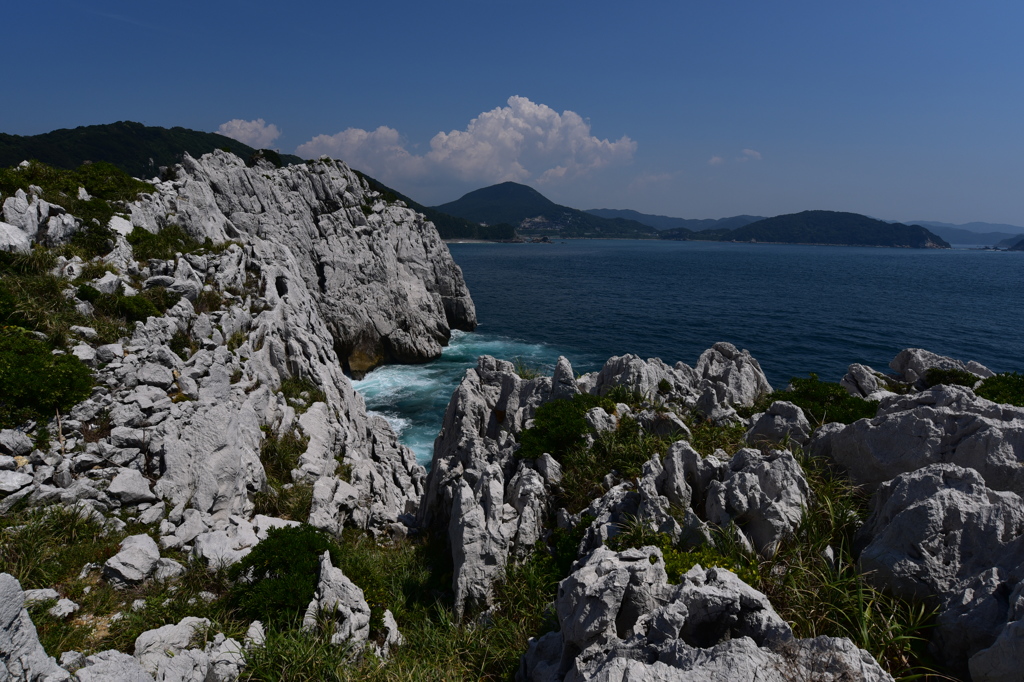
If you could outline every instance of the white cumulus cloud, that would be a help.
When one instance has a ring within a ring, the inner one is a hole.
[[[711,157],[708,162],[709,165],[716,166],[722,165],[726,162],[724,158],[716,155]]]
[[[269,148],[270,144],[282,134],[275,124],[267,124],[264,119],[259,118],[251,121],[240,119],[234,119],[220,125],[217,132],[222,135],[233,139],[255,148]]]
[[[751,149],[743,149],[742,152],[743,156],[738,159],[742,161],[755,160],[762,160],[762,155],[758,151]]]
[[[307,158],[327,154],[338,158],[385,181],[442,176],[465,182],[491,183],[511,180],[545,182],[576,177],[610,165],[630,162],[637,147],[636,142],[625,136],[615,141],[593,136],[589,122],[571,110],[559,113],[546,105],[533,102],[526,97],[511,96],[505,106],[481,113],[470,121],[464,129],[438,133],[431,139],[429,151],[421,155],[410,152],[397,130],[384,126],[372,131],[350,128],[334,135],[320,135],[299,146],[295,153]]]

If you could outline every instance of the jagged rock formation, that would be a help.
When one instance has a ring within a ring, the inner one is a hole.
[[[309,604],[303,619],[303,628],[308,631],[314,631],[321,616],[325,617],[334,625],[329,641],[335,645],[349,645],[356,652],[361,651],[369,636],[370,630],[370,608],[365,599],[363,591],[344,575],[342,570],[332,565],[329,552],[325,552],[320,560],[318,584],[313,599]]]
[[[475,310],[459,271],[433,227],[421,215],[400,205],[387,204],[344,164],[325,159],[307,164],[274,169],[267,164],[249,168],[235,155],[217,151],[197,161],[186,155],[175,180],[157,184],[158,192],[132,204],[132,224],[154,231],[170,223],[180,224],[201,239],[209,236],[216,244],[230,240],[273,243],[282,246],[302,267],[275,275],[272,282],[280,297],[301,286],[312,297],[330,335],[336,354],[348,370],[358,375],[385,361],[419,362],[438,357],[453,328],[471,330],[475,327]]]
[[[882,485],[874,499],[874,511],[860,532],[869,540],[860,557],[861,567],[874,581],[899,595],[932,601],[942,607],[933,639],[936,652],[944,662],[963,672],[970,666],[972,680],[1010,680],[1020,673],[997,673],[997,662],[1021,647],[1024,622],[1018,604],[1024,585],[1024,501],[1016,493],[991,490],[977,470],[944,463],[931,465],[906,473]]]
[[[877,417],[847,425],[829,424],[818,431],[810,445],[813,455],[828,457],[848,471],[854,482],[877,490],[872,502],[873,512],[860,531],[860,566],[877,584],[900,595],[926,600],[941,609],[932,638],[933,653],[950,667],[977,682],[1007,682],[1020,679],[1018,660],[1024,651],[1024,612],[1020,607],[1024,583],[1024,409],[984,400],[965,387],[941,385],[919,391],[930,368],[972,372],[981,380],[993,373],[976,362],[966,363],[919,349],[905,349],[889,365],[913,392],[901,396],[887,391],[875,371],[854,364],[843,383],[853,395],[882,398]]]
[[[957,386],[938,386],[921,392],[887,398],[881,402],[877,418],[860,420],[849,425],[829,424],[817,433],[810,447],[815,456],[830,457],[848,471],[854,482],[874,488],[900,474],[918,469],[929,464],[943,462],[973,468],[996,489],[1024,493],[1024,408],[997,404],[976,396],[970,389]]]
[[[588,680],[739,680],[778,681],[806,679],[892,680],[866,651],[860,650],[848,640],[825,637],[796,641],[788,625],[777,615],[767,598],[724,569],[693,567],[677,586],[668,584],[661,551],[651,546],[617,553],[601,547],[580,562],[573,573],[561,582],[555,605],[561,630],[532,641],[515,678],[520,682],[582,682]]]
[[[343,164],[327,160],[279,169],[261,163],[251,169],[231,154],[217,153],[198,159],[186,158],[174,180],[156,184],[157,191],[129,205],[131,222],[116,216],[120,233],[179,225],[197,241],[230,242],[225,248],[139,263],[121,233],[114,251],[103,259],[110,271],[91,284],[104,293],[130,295],[144,288],[164,287],[183,296],[163,317],[151,317],[118,343],[96,346],[92,329],[78,328],[82,339],[72,352],[95,369],[100,389],[52,428],[59,433],[50,452],[18,452],[31,460],[17,471],[3,471],[4,510],[23,499],[35,504],[85,502],[101,512],[114,508],[139,509],[150,523],[161,523],[162,542],[226,564],[239,559],[259,538],[250,527],[254,497],[268,488],[259,452],[267,434],[295,434],[306,444],[291,479],[315,487],[310,522],[336,533],[346,524],[386,533],[418,505],[425,473],[382,418],[369,416],[342,369],[361,372],[384,360],[421,361],[436,356],[453,328],[472,329],[476,316],[460,272],[430,224],[409,209],[385,203]],[[76,230],[80,225],[58,207],[18,195],[4,201],[5,216],[34,238],[58,217]],[[283,395],[279,390],[285,380],[300,380],[323,395],[318,399]],[[81,261],[60,259],[56,274],[71,279],[82,273]],[[109,435],[89,438],[84,432],[99,419],[109,419]],[[222,301],[218,310],[200,302],[202,297]]]
[[[548,461],[517,459],[518,438],[542,403],[580,393],[603,395],[617,387],[668,405],[696,409],[702,394],[720,396],[714,406],[748,405],[771,388],[756,361],[746,352],[722,342],[702,354],[695,369],[678,362],[673,368],[657,359],[646,361],[632,355],[610,358],[600,371],[575,379],[569,361],[560,357],[553,376],[522,380],[511,363],[481,356],[475,369],[468,370],[449,404],[435,451],[418,522],[449,535],[454,565],[453,583],[457,614],[470,602],[489,603],[494,582],[502,573],[509,558],[525,555],[543,532],[542,520],[548,513],[553,486]],[[636,493],[630,484],[615,485],[586,512],[597,519],[584,544],[595,543],[615,532],[625,515],[639,515],[658,529],[677,538],[685,533],[705,538],[702,522],[690,513],[684,520],[685,529],[670,515],[666,481],[660,461],[651,460]],[[614,418],[600,409],[587,415],[595,432],[614,426]],[[582,516],[562,515],[568,523],[578,523]],[[654,429],[659,422],[652,411],[647,424]],[[688,433],[684,423],[677,433]],[[626,405],[618,409],[625,415]]]

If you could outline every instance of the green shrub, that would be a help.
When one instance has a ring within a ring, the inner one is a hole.
[[[1014,405],[1020,407],[1024,407],[1024,374],[1013,373],[1001,373],[985,379],[975,392],[979,396],[998,403]]]
[[[838,383],[820,381],[816,373],[811,373],[808,378],[793,377],[787,390],[774,392],[761,397],[753,407],[740,412],[745,416],[757,412],[764,412],[774,401],[789,401],[800,407],[813,425],[818,425],[833,421],[848,424],[863,418],[872,418],[877,415],[878,403],[853,396]]]
[[[229,577],[237,583],[231,588],[230,599],[242,617],[251,620],[255,619],[280,626],[294,623],[301,618],[315,591],[319,575],[319,561],[324,552],[330,552],[333,565],[340,566],[340,549],[334,540],[323,531],[305,524],[298,527],[275,528],[270,530],[266,539],[257,544],[249,554],[229,569]]]
[[[184,360],[189,359],[198,349],[198,344],[193,340],[189,334],[179,330],[175,332],[170,341],[169,346],[174,353]]]
[[[163,227],[159,233],[154,234],[143,228],[134,229],[127,237],[128,242],[132,245],[135,259],[141,261],[152,259],[169,260],[174,258],[177,253],[191,253],[200,249],[203,245],[193,238],[180,226],[172,224]]]
[[[0,332],[0,428],[12,428],[32,419],[48,422],[59,411],[64,415],[77,403],[89,396],[93,385],[93,379],[89,368],[72,355],[53,355],[49,344],[34,338],[24,331],[14,328],[2,328]]]
[[[101,220],[105,217],[107,221],[102,223],[103,226],[91,223],[87,224],[84,228],[71,235],[70,244],[78,250],[83,259],[88,260],[100,256],[104,256],[110,253],[113,249],[115,242],[114,232],[105,226],[113,215],[113,211],[109,211],[111,216],[101,216],[96,219]]]
[[[533,426],[520,434],[520,448],[516,456],[523,458],[535,458],[546,452],[560,460],[569,449],[584,442],[589,429],[585,419],[586,412],[595,407],[601,407],[611,414],[615,411],[615,404],[612,400],[587,394],[577,394],[571,399],[552,400],[540,406],[535,413]]]
[[[169,302],[175,295],[171,292],[162,293],[157,292],[146,295],[126,296],[119,294],[106,294],[99,291],[90,285],[86,284],[79,286],[75,297],[93,304],[96,313],[119,318],[129,322],[144,322],[148,317],[161,315],[162,311],[154,304],[154,300],[164,303]]]
[[[159,313],[163,314],[181,300],[182,294],[160,286],[146,289],[139,294],[140,297],[151,302]]]
[[[928,388],[939,385],[954,385],[963,386],[971,388],[979,381],[979,377],[972,373],[965,370],[955,369],[945,369],[935,367],[927,369],[924,376],[924,385]]]

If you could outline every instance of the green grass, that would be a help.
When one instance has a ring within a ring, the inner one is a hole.
[[[602,433],[596,437],[592,446],[588,448],[582,443],[576,443],[560,454],[559,460],[563,468],[563,477],[556,495],[557,504],[564,506],[571,512],[577,512],[588,506],[592,500],[603,494],[603,480],[608,473],[616,472],[620,479],[636,479],[642,474],[642,466],[656,453],[664,455],[671,444],[670,440],[650,435],[643,431],[633,419],[626,417],[620,420],[617,430]]]
[[[51,345],[33,337],[20,328],[0,328],[0,428],[13,428],[33,419],[46,423],[58,413],[67,414],[74,405],[90,395],[93,384],[92,371],[73,355],[53,355]]]
[[[299,521],[307,521],[312,503],[312,486],[306,483],[292,483],[291,471],[297,467],[300,456],[304,453],[309,439],[293,431],[275,435],[265,428],[265,437],[261,445],[260,458],[267,476],[268,490],[258,493],[255,497],[256,513],[264,514]]]
[[[173,224],[163,227],[160,232],[155,234],[141,228],[133,230],[127,237],[127,241],[131,244],[135,259],[139,261],[146,261],[150,259],[170,260],[175,258],[176,253],[191,253],[200,249],[203,245],[188,234],[182,227]]]
[[[300,414],[305,412],[314,402],[326,402],[326,394],[310,380],[298,377],[289,377],[281,382],[280,390],[290,405]]]

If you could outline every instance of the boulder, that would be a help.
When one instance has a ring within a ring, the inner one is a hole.
[[[966,363],[949,357],[943,356],[919,348],[912,348],[901,351],[889,364],[890,368],[905,382],[922,388],[925,376],[929,369],[950,369],[972,372],[981,379],[995,374],[976,362]]]
[[[77,682],[153,682],[153,677],[135,657],[115,650],[107,650],[85,658],[85,665],[75,672]]]
[[[705,507],[708,521],[723,527],[733,521],[758,552],[769,556],[773,554],[779,542],[795,530],[810,502],[810,489],[800,466],[790,452],[785,450],[773,450],[766,454],[754,449],[740,449],[730,462],[723,478],[710,481],[707,487]]]
[[[69,679],[70,675],[58,666],[54,658],[48,656],[39,641],[37,632],[27,611],[24,607],[24,595],[18,580],[8,573],[0,573],[0,680],[38,680],[42,682],[56,682]]]
[[[176,624],[171,624],[141,633],[135,640],[134,654],[146,671],[154,674],[171,659],[178,658],[189,649],[196,637],[202,637],[211,626],[211,622],[207,618],[185,617]],[[195,664],[192,659],[186,662],[190,668]]]
[[[949,464],[934,464],[902,475],[881,486],[873,501],[873,512],[861,530],[863,549],[860,555],[860,566],[874,582],[900,596],[929,600],[942,608],[933,636],[933,649],[938,657],[956,670],[965,672],[972,657],[991,647],[1019,617],[1013,600],[1007,601],[1007,595],[1020,591],[1024,574],[1024,501],[1015,493],[991,490],[976,471]],[[989,665],[998,667],[998,653],[1012,650],[999,646],[986,655]],[[1012,643],[1015,629],[1011,629],[1003,642]]]
[[[784,445],[791,441],[803,447],[809,440],[813,429],[801,408],[788,401],[774,401],[768,410],[759,417],[747,432],[745,438],[748,443],[756,446],[761,444],[778,445]]]
[[[107,494],[114,497],[120,501],[122,505],[134,505],[142,503],[154,502],[158,499],[151,491],[149,481],[136,469],[121,468],[111,482],[107,490]]]
[[[114,586],[121,588],[141,583],[153,573],[160,558],[159,549],[154,541],[149,535],[142,534],[127,537],[121,542],[119,552],[105,562],[103,570],[103,577]]]
[[[758,362],[745,350],[740,350],[730,343],[720,342],[715,344],[701,355],[694,369],[702,386],[721,384],[725,386],[722,399],[731,406],[750,406],[762,395],[771,393],[773,389],[762,371]]]

